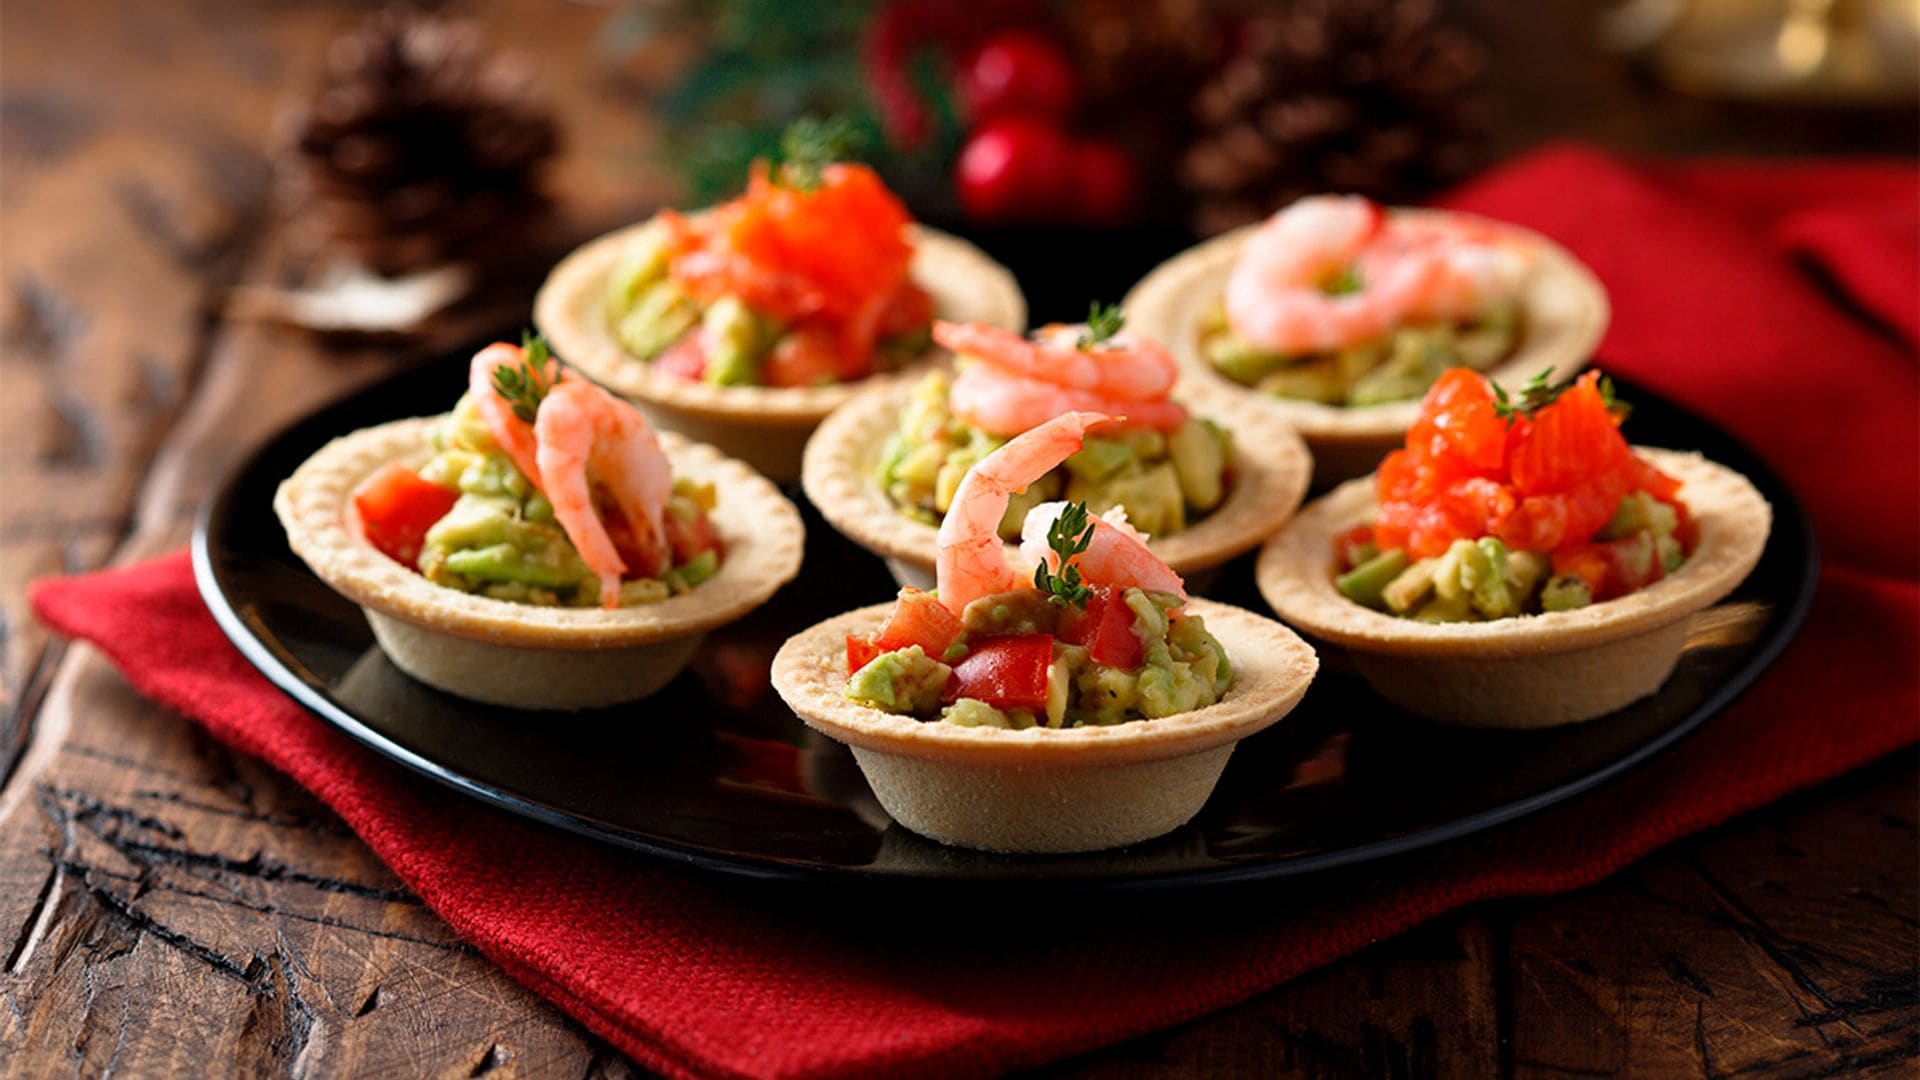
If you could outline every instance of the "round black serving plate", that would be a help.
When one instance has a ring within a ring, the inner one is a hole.
[[[875,802],[846,749],[806,729],[767,686],[768,661],[786,636],[828,615],[891,597],[895,589],[880,560],[844,540],[809,510],[806,561],[799,579],[746,619],[711,634],[688,671],[656,696],[630,706],[577,714],[524,712],[470,703],[418,684],[386,661],[358,608],[333,592],[292,555],[270,506],[276,484],[331,436],[393,418],[444,411],[464,386],[468,353],[454,353],[347,398],[284,431],[239,468],[203,510],[193,542],[199,590],[230,639],[279,688],[357,741],[468,796],[580,834],[715,871],[820,884],[1145,889],[1265,879],[1329,869],[1427,846],[1527,815],[1614,778],[1683,738],[1735,698],[1777,656],[1800,624],[1813,592],[1818,560],[1809,521],[1778,477],[1750,452],[1702,420],[1638,387],[1621,387],[1636,409],[1627,431],[1643,444],[1697,449],[1751,477],[1776,510],[1773,533],[1756,571],[1697,630],[1671,679],[1658,694],[1602,719],[1543,732],[1485,732],[1439,727],[1408,717],[1374,698],[1336,653],[1323,651],[1323,672],[1294,714],[1241,744],[1217,790],[1195,821],[1166,837],[1118,850],[1075,856],[999,856],[944,847],[894,826]],[[1210,596],[1264,612],[1246,557],[1229,566]]]

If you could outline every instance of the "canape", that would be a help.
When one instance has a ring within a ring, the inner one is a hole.
[[[1359,197],[1318,196],[1297,202],[1266,221],[1218,236],[1164,263],[1139,283],[1123,303],[1133,326],[1169,345],[1189,379],[1261,395],[1301,431],[1314,455],[1316,487],[1369,472],[1400,440],[1416,416],[1420,397],[1443,370],[1462,365],[1514,383],[1546,369],[1555,380],[1569,378],[1584,365],[1609,321],[1609,302],[1597,278],[1564,249],[1530,230],[1460,212],[1381,208]]]
[[[1256,546],[1285,522],[1303,498],[1312,468],[1304,444],[1282,417],[1238,397],[1199,389],[1184,403],[1170,396],[1178,369],[1158,343],[1119,329],[1117,311],[1095,308],[1094,325],[1052,325],[1027,338],[994,327],[935,322],[934,337],[958,355],[958,372],[931,371],[914,381],[866,389],[824,422],[806,448],[802,479],[809,497],[836,528],[885,559],[901,585],[931,588],[936,558],[935,535],[969,467],[1009,439],[1066,410],[1091,409],[1122,417],[1087,435],[1080,450],[1010,499],[998,533],[1011,546],[1032,506],[1058,498],[1086,504],[1097,516],[1119,507],[1132,526],[1147,534],[1154,554],[1182,575],[1199,575]]]
[[[670,211],[589,242],[558,263],[536,297],[534,322],[566,362],[636,403],[656,426],[708,442],[784,482],[797,476],[802,446],[817,423],[864,383],[938,359],[927,329],[934,315],[1017,329],[1025,326],[1026,304],[1012,275],[970,243],[912,222],[905,208],[865,165],[829,160],[831,147],[794,145],[779,166],[756,162],[745,194],[730,202],[688,215]]]
[[[578,709],[631,701],[658,690],[682,668],[706,631],[747,614],[797,573],[805,537],[797,510],[748,465],[669,433],[656,437],[636,410],[579,376],[562,374],[537,339],[526,349],[499,343],[476,354],[466,392],[448,415],[392,421],[335,439],[302,464],[278,489],[274,505],[294,551],[327,584],[361,606],[380,645],[399,668],[430,686],[468,699],[521,708]]]
[[[1088,431],[1111,418],[1101,413],[1071,411],[1017,436],[969,468],[939,533],[938,593],[904,589],[894,604],[865,607],[823,622],[789,639],[773,660],[773,685],[808,725],[848,745],[882,807],[905,828],[950,845],[1007,852],[1072,852],[1121,846],[1165,834],[1190,820],[1210,796],[1237,742],[1279,720],[1297,704],[1318,667],[1312,649],[1284,626],[1240,609],[1187,597],[1182,580],[1118,517],[1093,516],[1082,503],[1045,503],[1027,512],[1022,554],[1011,559],[997,532],[1011,492],[1026,487],[1079,449]]]
[[[1375,476],[1349,481],[1311,504],[1263,549],[1257,567],[1258,587],[1283,620],[1320,640],[1345,647],[1376,693],[1412,713],[1452,724],[1515,728],[1543,727],[1598,718],[1657,691],[1677,666],[1693,615],[1725,598],[1756,565],[1770,531],[1771,507],[1746,478],[1695,453],[1630,447],[1617,429],[1621,414],[1597,371],[1556,387],[1538,379],[1515,397],[1468,371],[1446,373],[1428,395],[1403,449],[1391,453]]]

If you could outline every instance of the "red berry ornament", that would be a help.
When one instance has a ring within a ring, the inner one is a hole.
[[[1031,221],[1059,216],[1068,193],[1074,146],[1058,126],[1025,116],[1005,116],[980,126],[966,141],[956,165],[955,181],[960,204],[969,217],[982,222]]]
[[[1070,190],[1071,211],[1080,223],[1095,226],[1113,226],[1130,221],[1138,202],[1140,185],[1135,165],[1131,157],[1114,141],[1096,138],[1079,141],[1073,145]]]
[[[1053,39],[1032,30],[1008,30],[988,36],[965,62],[961,70],[960,91],[970,117],[977,124],[996,116],[1018,113],[1064,120],[1070,115],[1079,95],[1078,78],[1063,49]]]

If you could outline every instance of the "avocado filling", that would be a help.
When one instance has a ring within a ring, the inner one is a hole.
[[[975,599],[956,618],[928,594],[904,589],[892,620],[874,637],[848,639],[850,673],[844,693],[849,700],[885,711],[964,726],[1069,728],[1167,717],[1218,702],[1233,682],[1233,667],[1200,616],[1183,613],[1183,599],[1173,594],[1098,586],[1077,603],[1030,588]]]
[[[416,568],[430,581],[446,587],[497,599],[544,606],[591,607],[600,603],[599,582],[554,517],[552,505],[490,437],[470,397],[464,394],[450,415],[430,431],[429,442],[436,455],[418,472],[425,482],[460,492],[452,507],[426,530]],[[719,569],[717,544],[674,543],[670,566],[656,576],[638,576],[621,583],[621,606],[658,602],[703,583]],[[713,488],[677,478],[666,510],[670,539],[711,533],[705,514],[714,504]]]
[[[1476,320],[1453,323],[1419,323],[1395,327],[1384,336],[1335,351],[1285,355],[1268,352],[1237,337],[1229,325],[1224,306],[1216,303],[1205,315],[1199,329],[1199,350],[1214,368],[1235,381],[1281,397],[1348,406],[1363,406],[1416,399],[1426,392],[1443,371],[1457,366],[1484,372],[1511,354],[1523,331],[1521,311],[1516,301],[1491,304]]]
[[[1098,516],[1117,506],[1124,507],[1130,524],[1151,536],[1175,534],[1217,507],[1225,496],[1230,479],[1231,440],[1228,433],[1214,422],[1189,416],[1178,428],[1165,432],[1143,427],[1085,439],[1083,449],[1011,499],[999,529],[1003,539],[1016,542],[1028,511],[1040,503],[1062,499],[1083,504]],[[915,384],[898,426],[883,447],[874,476],[893,503],[906,515],[933,525],[942,520],[967,469],[1007,441],[962,423],[949,409],[950,376],[934,371]]]
[[[808,382],[833,382],[849,369],[892,370],[923,354],[931,346],[930,318],[907,330],[878,336],[872,358],[849,365],[836,360],[788,365],[778,372],[768,369],[774,355],[800,344],[791,327],[730,294],[704,305],[688,295],[670,276],[670,232],[659,218],[635,235],[608,278],[605,307],[610,331],[629,355],[689,379],[717,385],[793,385]]]
[[[1457,539],[1439,556],[1412,560],[1404,549],[1381,550],[1372,542],[1370,525],[1354,530],[1339,541],[1337,587],[1347,598],[1373,609],[1424,622],[1481,621],[1575,609],[1632,592],[1680,568],[1688,554],[1681,514],[1675,506],[1642,489],[1623,497],[1613,518],[1589,542],[1549,554],[1510,548],[1498,538]]]

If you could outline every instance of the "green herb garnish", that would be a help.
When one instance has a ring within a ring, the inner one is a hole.
[[[1088,549],[1094,529],[1085,503],[1069,503],[1050,527],[1047,538],[1049,546],[1059,557],[1060,573],[1050,572],[1045,562],[1036,567],[1033,580],[1036,588],[1065,603],[1084,604],[1091,595],[1091,589],[1083,583],[1079,570],[1069,560]]]
[[[1494,396],[1494,412],[1511,426],[1521,417],[1531,418],[1536,412],[1557,400],[1563,393],[1574,385],[1575,379],[1570,378],[1559,383],[1548,382],[1553,368],[1546,368],[1525,383],[1516,397],[1511,395],[1495,381],[1489,380]],[[1615,390],[1610,378],[1603,375],[1599,381],[1598,390],[1609,412],[1623,419],[1632,411],[1629,404],[1616,398]]]
[[[1125,316],[1119,305],[1104,305],[1096,301],[1091,304],[1086,324],[1088,330],[1079,336],[1075,348],[1085,350],[1108,341],[1120,332],[1124,325]]]
[[[1356,268],[1351,265],[1342,269],[1339,274],[1327,283],[1323,290],[1327,295],[1334,296],[1346,295],[1359,292],[1364,286]]]
[[[847,117],[835,116],[824,119],[804,115],[789,124],[781,138],[778,164],[781,183],[801,191],[813,191],[822,182],[822,171],[827,165],[853,157],[860,141],[860,133]]]
[[[553,387],[560,374],[554,370],[549,347],[543,336],[523,331],[522,344],[524,359],[519,365],[500,364],[493,371],[492,382],[495,392],[509,403],[515,416],[529,425],[534,422],[541,402]]]

